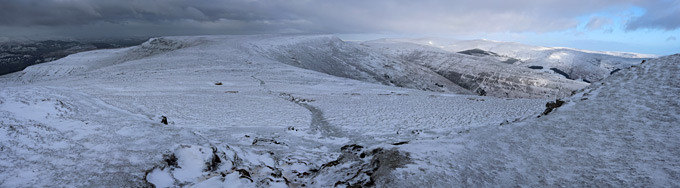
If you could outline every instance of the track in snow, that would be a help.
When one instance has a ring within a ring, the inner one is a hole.
[[[327,120],[324,118],[323,113],[320,109],[304,102],[304,99],[297,98],[290,94],[284,93],[280,93],[277,97],[282,97],[286,100],[306,109],[311,113],[311,117],[310,126],[313,130],[318,131],[323,135],[326,136],[336,137],[340,138],[345,137],[341,130],[329,124]],[[270,94],[275,93],[266,87],[266,82],[263,80],[257,77],[258,72],[257,74],[250,76],[255,79],[259,82],[259,86],[263,88],[266,92]]]

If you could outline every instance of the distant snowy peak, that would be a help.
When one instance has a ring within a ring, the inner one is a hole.
[[[383,40],[390,40],[402,42],[409,42],[423,45],[427,45],[444,49],[454,52],[478,48],[480,49],[493,51],[497,53],[508,53],[508,51],[498,50],[501,49],[514,48],[517,52],[526,51],[556,50],[569,50],[592,54],[608,55],[629,58],[657,58],[657,55],[626,52],[596,51],[562,47],[552,47],[536,46],[513,42],[504,42],[485,39],[465,40],[459,40],[436,38],[422,38],[420,39],[380,39]]]
[[[524,67],[541,67],[545,72],[563,76],[566,78],[588,82],[593,82],[601,80],[609,75],[613,71],[626,68],[639,63],[643,60],[657,57],[653,55],[617,52],[603,52],[583,50],[560,47],[546,47],[534,46],[511,42],[502,42],[487,40],[460,40],[438,39],[385,39],[377,41],[389,41],[393,43],[408,43],[431,47],[450,52],[468,52],[475,49],[497,55],[486,55],[490,57],[496,57],[500,56],[507,59],[498,59],[501,61],[511,62],[516,65]],[[480,53],[476,53],[475,56],[480,56]]]

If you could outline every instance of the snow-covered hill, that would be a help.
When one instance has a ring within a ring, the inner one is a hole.
[[[370,41],[361,43],[362,45],[381,52],[385,53],[389,56],[398,58],[404,61],[418,64],[427,67],[459,85],[481,95],[486,95],[500,97],[551,98],[569,96],[572,92],[582,88],[589,84],[571,80],[556,75],[513,65],[503,62],[496,57],[482,57],[451,52],[446,51],[439,48],[406,42],[399,40],[385,40]]]
[[[395,42],[417,44],[434,47],[451,52],[460,52],[468,50],[477,49],[492,52],[503,57],[517,59],[520,61],[513,61],[516,66],[527,67],[534,66],[539,67],[546,72],[556,73],[559,75],[564,75],[571,79],[589,82],[594,82],[599,81],[609,76],[611,72],[620,69],[624,69],[633,65],[638,64],[643,60],[657,58],[653,55],[619,52],[604,52],[583,50],[559,47],[541,47],[509,42],[502,42],[487,40],[458,40],[436,39],[396,39]]]
[[[403,181],[394,181],[394,185],[409,187],[425,184],[436,186],[477,186],[518,185],[532,187],[594,186],[599,187],[675,187],[680,186],[677,176],[680,171],[679,149],[680,143],[680,101],[678,97],[680,90],[680,54],[652,60],[617,73],[601,82],[591,86],[574,96],[566,99],[567,103],[553,112],[539,118],[533,117],[511,124],[481,127],[440,140],[420,141],[400,147],[400,151],[409,152],[416,162],[397,172],[395,178]]]
[[[574,91],[586,86],[586,83],[569,80],[550,71],[531,70],[523,66],[514,66],[507,63],[511,58],[492,56],[479,56],[465,55],[427,46],[416,44],[407,40],[387,40],[371,41],[359,44],[343,41],[335,37],[326,35],[316,36],[304,35],[283,37],[272,35],[268,36],[257,36],[221,37],[217,40],[204,38],[170,37],[153,39],[139,46],[121,49],[116,49],[116,54],[93,62],[86,62],[81,58],[68,57],[48,65],[39,65],[28,67],[26,71],[19,72],[18,82],[31,82],[47,79],[56,79],[64,75],[72,75],[118,64],[124,62],[152,56],[164,52],[195,47],[204,48],[210,46],[220,49],[235,51],[248,56],[244,61],[250,58],[263,58],[310,70],[346,78],[387,85],[432,91],[466,94],[476,93],[482,95],[502,97],[552,98],[568,96]],[[199,61],[192,65],[211,66],[216,63]],[[98,51],[82,53],[95,57],[100,55]],[[186,67],[189,65],[180,65],[174,68]],[[586,66],[578,66],[582,69],[590,69]]]
[[[251,36],[207,38],[177,37],[155,38],[139,46],[115,50],[115,55],[109,55],[96,61],[81,58],[84,56],[100,57],[101,51],[86,52],[76,57],[67,57],[51,64],[31,66],[24,71],[18,73],[19,82],[33,82],[37,80],[55,79],[68,75],[73,75],[119,64],[125,62],[148,57],[169,51],[195,47],[200,48],[215,47],[215,50],[236,51],[245,55],[244,62],[251,63],[251,58],[264,58],[299,67],[341,77],[354,79],[374,83],[432,91],[466,94],[472,93],[423,66],[402,62],[396,59],[392,59],[359,47],[360,46],[342,41],[336,37],[323,35],[319,36],[304,35],[283,37],[273,35],[269,36]],[[181,68],[189,66],[205,66],[218,65],[220,62],[208,62],[192,60],[175,68]]]
[[[418,89],[430,91],[447,91],[458,93],[470,94],[470,92],[427,68],[420,65],[402,61],[397,58],[387,57],[381,54],[362,47],[353,43],[345,42],[334,36],[318,36],[314,37],[304,36],[293,37],[265,39],[252,42],[250,48],[254,49],[254,54],[263,54],[267,57],[287,64],[336,76],[377,83],[394,86]]]
[[[29,40],[4,40],[0,38],[0,75],[8,74],[13,72],[20,71],[28,66],[52,61],[66,56],[70,54],[97,49],[105,49],[126,47],[140,44],[147,39],[136,38],[120,39],[106,39],[90,41],[56,40],[33,41]]]
[[[621,186],[677,186],[678,161],[677,157],[679,109],[678,100],[678,56],[664,57],[630,69],[621,70],[603,82],[592,85],[550,114],[535,119],[545,108],[546,99],[519,99],[457,94],[455,90],[424,91],[440,74],[420,64],[410,64],[392,53],[378,51],[372,47],[348,44],[329,36],[207,36],[158,38],[136,47],[78,53],[57,61],[33,66],[21,72],[0,76],[0,187],[48,187],[56,185],[71,187],[109,186],[115,187],[314,187],[381,186],[385,187],[456,186],[559,186],[582,185]],[[161,123],[162,116],[168,117],[168,126]],[[389,73],[390,78],[378,77]]]

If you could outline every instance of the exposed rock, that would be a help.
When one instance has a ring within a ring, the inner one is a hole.
[[[562,106],[562,105],[566,102],[558,99],[556,99],[553,103],[552,101],[545,104],[546,108],[542,115],[547,115],[553,111],[553,110]]]
[[[161,116],[161,123],[166,124],[164,125],[168,125],[168,121],[166,116]]]
[[[530,66],[527,68],[534,69],[539,69],[537,70],[543,69],[543,66]]]

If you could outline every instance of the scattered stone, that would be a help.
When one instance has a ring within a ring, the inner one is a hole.
[[[238,169],[235,171],[239,172],[240,176],[240,178],[244,178],[250,180],[252,182],[253,182],[252,178],[250,174],[247,170],[243,169]]]
[[[559,69],[555,68],[550,68],[551,71],[552,69],[552,71],[561,75],[568,79],[572,79],[573,80],[570,76],[570,75],[563,71]]]
[[[543,69],[543,67],[541,66],[530,66],[527,68],[534,69]]]
[[[556,99],[553,103],[552,101],[545,104],[546,108],[546,110],[541,114],[543,115],[547,115],[553,111],[553,110],[562,106],[562,105],[566,102],[558,99]]]
[[[392,145],[400,145],[407,144],[410,142],[406,141],[402,141],[402,142],[393,143]]]
[[[467,98],[468,100],[477,101],[485,101],[485,99],[477,98]]]
[[[280,145],[286,145],[285,143],[277,141],[273,139],[259,138],[255,138],[252,143],[252,145],[256,145],[258,143],[262,143],[262,142],[275,144]]]
[[[395,149],[389,149],[377,148],[371,151],[373,157],[370,163],[371,168],[372,166],[372,171],[364,172],[370,176],[370,180],[364,183],[365,186],[370,186],[375,184],[376,182],[383,185],[387,184],[392,180],[388,178],[383,178],[388,176],[391,172],[397,168],[403,168],[407,164],[411,163],[410,154],[401,152]]]
[[[168,125],[168,121],[166,116],[161,116],[161,123],[166,124],[164,125]]]
[[[170,153],[172,154],[164,154],[163,157],[163,161],[168,165],[166,166],[173,167],[178,167],[178,160],[174,153]]]
[[[325,168],[335,166],[339,164],[339,160],[333,160],[335,161],[331,161],[322,165],[321,168]]]
[[[213,155],[211,160],[209,164],[206,164],[207,168],[206,172],[207,171],[215,171],[218,169],[219,165],[222,161],[221,160],[217,154],[218,152],[217,148],[213,147],[211,147]]]
[[[486,96],[487,94],[488,93],[484,90],[480,88],[477,92],[480,96]]]
[[[353,153],[357,153],[363,149],[365,147],[355,144],[351,144],[353,145],[346,145],[342,147],[341,146],[341,151],[346,152]]]

